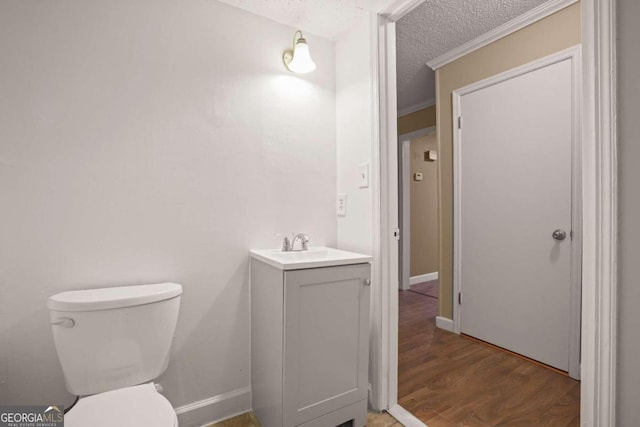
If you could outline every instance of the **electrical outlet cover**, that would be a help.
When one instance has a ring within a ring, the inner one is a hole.
[[[346,211],[347,195],[344,193],[339,193],[337,196],[337,215],[340,216],[346,216]]]

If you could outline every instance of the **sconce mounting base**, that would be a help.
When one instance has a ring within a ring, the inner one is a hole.
[[[292,61],[293,57],[293,51],[291,50],[286,50],[283,54],[283,61],[286,67],[287,66],[288,68],[289,63]]]

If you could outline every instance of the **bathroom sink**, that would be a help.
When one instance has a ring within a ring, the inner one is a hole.
[[[274,267],[284,270],[292,270],[345,265],[363,263],[367,263],[373,260],[371,256],[345,251],[327,247],[312,247],[305,251],[295,251],[285,252],[279,249],[251,250],[251,257],[258,259]]]

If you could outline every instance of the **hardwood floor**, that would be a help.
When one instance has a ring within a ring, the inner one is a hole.
[[[400,291],[398,399],[401,405],[431,427],[450,426],[579,426],[580,396],[580,383],[564,375],[480,342],[435,328],[438,299],[412,291]]]
[[[259,427],[261,426],[256,416],[252,412],[248,412],[208,426],[206,427]],[[367,419],[367,427],[403,427],[399,422],[386,412],[381,413],[369,412]]]

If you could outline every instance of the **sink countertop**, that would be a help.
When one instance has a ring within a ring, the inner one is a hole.
[[[293,270],[335,266],[365,263],[371,262],[373,258],[370,256],[336,249],[327,247],[312,247],[305,251],[294,251],[284,252],[279,249],[250,250],[251,257],[262,261],[272,266],[282,270]]]

